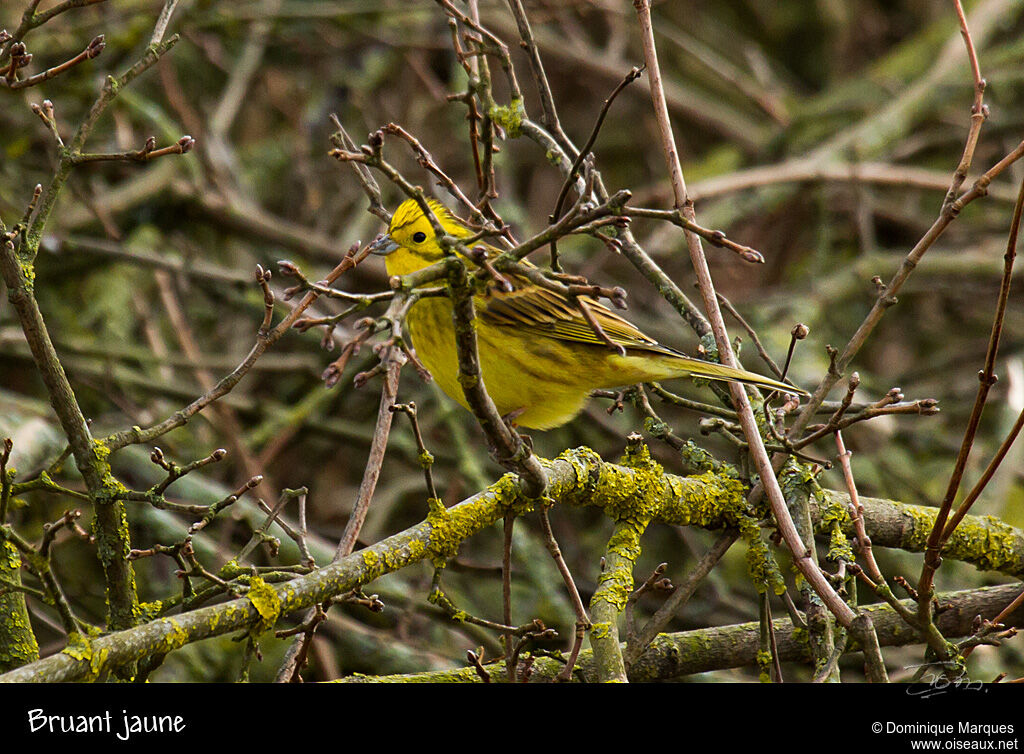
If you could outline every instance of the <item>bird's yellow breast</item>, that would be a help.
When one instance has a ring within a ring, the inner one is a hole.
[[[542,348],[543,354],[537,354],[538,343],[527,344],[520,333],[511,328],[494,327],[477,320],[477,343],[484,386],[501,415],[516,414],[515,421],[525,427],[544,429],[562,424],[577,414],[585,402],[589,389],[577,384],[568,354],[558,347]],[[458,360],[450,300],[443,298],[427,298],[416,303],[409,312],[407,324],[415,351],[442,390],[462,406],[468,408],[463,389],[458,379]]]
[[[528,428],[545,429],[566,423],[581,410],[593,385],[580,380],[580,371],[574,366],[572,350],[554,340],[521,332],[514,328],[490,325],[478,319],[476,328],[478,351],[485,388],[501,415],[516,414],[515,422]],[[458,360],[451,301],[444,297],[427,297],[415,303],[407,314],[406,325],[416,353],[440,388],[463,407],[468,408],[463,389],[458,379]],[[390,276],[407,275],[432,263],[408,248],[401,247],[386,257],[386,269]]]

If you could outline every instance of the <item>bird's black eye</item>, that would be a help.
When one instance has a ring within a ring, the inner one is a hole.
[[[417,232],[413,234],[412,238],[414,242],[419,243],[423,243],[426,239],[426,233],[422,232]]]

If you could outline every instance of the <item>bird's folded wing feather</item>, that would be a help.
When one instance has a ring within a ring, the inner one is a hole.
[[[550,338],[607,347],[584,317],[578,305],[560,293],[538,287],[531,282],[516,276],[509,276],[515,290],[506,293],[494,287],[487,293],[476,298],[477,315],[482,321],[492,325],[514,327],[531,331]],[[579,301],[588,308],[607,336],[615,343],[630,348],[676,355],[682,354],[659,344],[628,321],[590,297],[580,296]]]

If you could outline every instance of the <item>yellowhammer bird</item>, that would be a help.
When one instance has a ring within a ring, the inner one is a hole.
[[[808,394],[801,389],[746,371],[696,359],[656,342],[625,319],[592,298],[580,296],[611,341],[625,348],[625,356],[615,352],[597,336],[576,305],[564,295],[540,287],[519,275],[504,274],[514,288],[508,293],[496,284],[474,296],[479,355],[485,388],[500,412],[522,426],[541,430],[560,426],[579,414],[592,390],[687,376],[744,383],[790,393]],[[416,354],[445,393],[464,407],[468,407],[459,381],[451,301],[446,297],[429,297],[418,300],[408,311],[406,323]],[[405,275],[439,262],[445,255],[425,214],[415,200],[407,199],[394,212],[387,234],[375,241],[370,250],[385,257],[388,275]],[[430,207],[448,234],[462,239],[474,233],[439,202],[429,200]],[[495,255],[499,250],[476,243]]]

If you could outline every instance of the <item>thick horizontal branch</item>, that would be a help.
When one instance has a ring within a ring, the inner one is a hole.
[[[689,195],[695,201],[718,198],[737,192],[782,184],[808,182],[866,184],[914,188],[946,192],[949,187],[949,172],[876,162],[850,163],[822,163],[811,160],[792,160],[786,162],[752,168],[697,181],[689,187]],[[1017,192],[1004,185],[992,185],[989,195],[999,200],[1012,203]]]
[[[1017,577],[1024,576],[1024,532],[991,516],[977,516],[967,515],[942,550],[942,557],[970,563],[981,570],[998,572]],[[924,552],[927,538],[934,524],[938,508],[860,496],[860,501],[865,510],[865,526],[873,545],[899,549],[911,552]],[[824,494],[831,501],[839,503],[846,509],[849,505],[849,495],[845,492],[825,490]],[[813,508],[812,513],[816,528],[819,524],[819,509]],[[852,525],[848,522],[844,529],[849,536],[853,534]]]
[[[665,681],[694,674],[754,665],[760,646],[760,625],[757,621],[740,624],[659,635],[629,671],[630,683]],[[938,595],[940,603],[946,607],[937,617],[937,624],[945,636],[952,638],[967,636],[974,632],[973,623],[977,615],[991,620],[1022,591],[1019,583]],[[919,643],[919,636],[887,605],[877,604],[862,608],[871,617],[881,646],[901,646]],[[483,682],[474,667],[464,669],[378,677],[357,675],[338,680],[343,683],[401,683],[424,682],[473,683]],[[807,663],[810,659],[806,637],[797,634],[790,619],[773,621],[779,661]],[[530,683],[550,682],[561,669],[561,663],[553,658],[541,657],[534,662]],[[592,650],[581,652],[574,677],[585,682],[598,677]],[[1007,626],[1024,626],[1024,610],[1018,610],[1005,621]],[[504,678],[504,662],[484,666],[493,678]],[[844,654],[859,651],[860,647],[850,640]],[[913,602],[905,600],[909,610]]]
[[[675,525],[691,525],[717,530],[734,525],[736,512],[743,509],[745,490],[737,480],[708,473],[688,478],[665,473],[658,467],[635,469],[603,461],[593,450],[582,448],[568,451],[553,461],[543,461],[549,483],[547,494],[552,502],[577,506],[598,506],[615,521],[637,516]],[[518,478],[510,473],[476,495],[443,512],[431,513],[424,521],[326,567],[274,587],[281,604],[280,616],[304,609],[425,559],[439,562],[454,555],[463,541],[503,518],[510,509],[523,515],[535,501],[528,499]],[[0,676],[0,682],[44,682],[80,680],[157,652],[166,653],[198,640],[247,629],[261,618],[249,599],[242,598],[156,621],[95,639],[89,653],[57,654]],[[967,516],[960,528],[967,540],[952,539],[946,555],[1012,575],[1024,574],[1024,533],[988,517]],[[896,546],[920,550],[934,519],[934,509],[862,497],[868,532],[876,546]],[[828,491],[829,500],[846,505],[847,497],[842,493]]]

